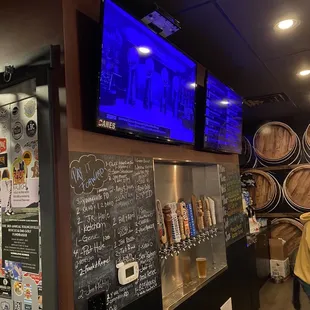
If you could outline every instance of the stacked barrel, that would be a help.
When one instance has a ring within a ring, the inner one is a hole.
[[[310,163],[310,125],[309,125],[306,130],[303,136],[302,141],[302,145],[305,158],[308,163]]]
[[[291,207],[297,211],[302,212],[309,212],[310,210],[310,164],[304,164],[306,165],[301,165],[291,171],[287,176],[283,184],[283,191],[284,197],[286,201]]]
[[[253,201],[253,206],[256,211],[261,212],[270,212],[274,210],[278,206],[282,200],[282,190],[281,186],[274,176],[267,172],[256,169],[250,169],[245,172],[247,173],[251,173],[253,176],[255,182],[255,186],[248,188],[250,195]]]
[[[291,218],[280,218],[272,221],[271,236],[271,238],[276,239],[281,239],[286,241],[287,251],[288,249],[288,255],[291,255],[298,248],[300,241],[302,233],[303,227],[303,225],[299,220]]]
[[[269,122],[260,127],[256,132],[253,139],[253,144],[256,155],[260,164],[264,166],[287,165],[299,164],[301,160],[301,143],[299,138],[295,132],[287,124],[279,122]]]
[[[257,159],[253,148],[249,140],[244,136],[242,139],[242,152],[239,156],[239,162],[241,167],[244,168],[255,168],[257,164]]]

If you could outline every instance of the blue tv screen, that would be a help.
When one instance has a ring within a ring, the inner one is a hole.
[[[215,151],[233,153],[241,153],[242,147],[242,98],[231,89],[208,72],[206,87],[207,94],[206,103],[206,113],[204,138],[204,148]]]
[[[104,0],[101,66],[98,109],[97,114],[97,127],[163,140],[192,144],[194,140],[194,126],[195,120],[194,116],[196,77],[196,63],[186,56],[180,51],[154,32],[141,22],[137,20],[110,0]]]

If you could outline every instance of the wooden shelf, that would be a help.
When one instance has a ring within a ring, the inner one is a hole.
[[[299,218],[302,213],[295,212],[293,213],[256,213],[256,217],[259,218],[287,218],[285,217],[292,218]]]
[[[274,166],[266,167],[250,168],[244,169],[245,168],[240,169],[241,173],[242,173],[249,170],[254,169],[264,171],[274,171],[285,170],[290,169],[290,170],[303,165],[308,164],[306,163],[302,164],[290,165]]]

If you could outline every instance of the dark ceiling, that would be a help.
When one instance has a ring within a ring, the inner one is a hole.
[[[248,118],[260,116],[267,118],[278,118],[299,112],[299,110],[310,110],[310,77],[301,79],[296,73],[305,68],[310,68],[310,20],[308,16],[310,9],[310,0],[212,0],[208,1],[198,0],[157,0],[156,3],[181,22],[182,30],[170,37],[173,42],[238,92],[245,97],[259,96],[284,92],[290,100],[285,102],[273,103],[265,103],[261,106],[244,111]],[[300,25],[294,29],[283,32],[275,31],[274,26],[276,22],[288,18],[295,18],[301,21]],[[137,6],[139,2],[145,4],[153,4],[152,0],[130,1]]]
[[[40,56],[42,55],[42,47],[46,52],[46,47],[53,44],[62,44],[63,40],[62,21],[62,5],[61,0],[46,0],[42,1],[34,0],[28,0],[26,6],[24,1],[20,0],[12,1],[1,1],[0,18],[0,72],[4,71],[5,65],[13,65],[16,67],[31,63]]]
[[[158,4],[181,22],[182,29],[169,39],[176,44],[244,97],[259,96],[284,92],[290,100],[276,103],[266,103],[250,109],[245,108],[245,119],[258,118],[272,119],[279,118],[297,113],[301,110],[310,110],[310,77],[302,79],[295,74],[303,68],[310,68],[310,20],[307,15],[310,11],[310,0],[305,0],[155,0]],[[0,72],[5,65],[13,63],[17,65],[27,63],[37,50],[42,46],[62,42],[62,23],[61,0],[53,1],[28,0],[26,11],[23,7],[20,0],[6,2],[1,6],[0,15],[1,24],[0,33],[1,40],[0,57]],[[296,18],[302,22],[297,28],[281,33],[275,31],[273,27],[276,22],[286,18]],[[117,0],[137,14],[153,4],[154,0]],[[99,12],[99,0],[92,0],[92,6],[95,12]],[[77,1],[83,3],[89,1]]]

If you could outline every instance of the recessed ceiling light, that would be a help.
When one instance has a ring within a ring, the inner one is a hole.
[[[230,102],[226,100],[222,100],[220,103],[224,105],[228,105],[229,103]]]
[[[275,25],[275,29],[276,28],[280,30],[286,30],[296,26],[299,25],[299,21],[294,19],[285,19],[287,20],[283,20],[279,22]]]
[[[310,75],[310,69],[306,69],[308,70],[303,70],[299,72],[299,75],[302,76],[306,76]]]
[[[142,47],[138,47],[137,50],[142,54],[147,55],[151,53],[151,49],[147,47],[141,46]]]
[[[190,88],[195,89],[197,86],[197,84],[195,83],[190,83],[189,86]]]

